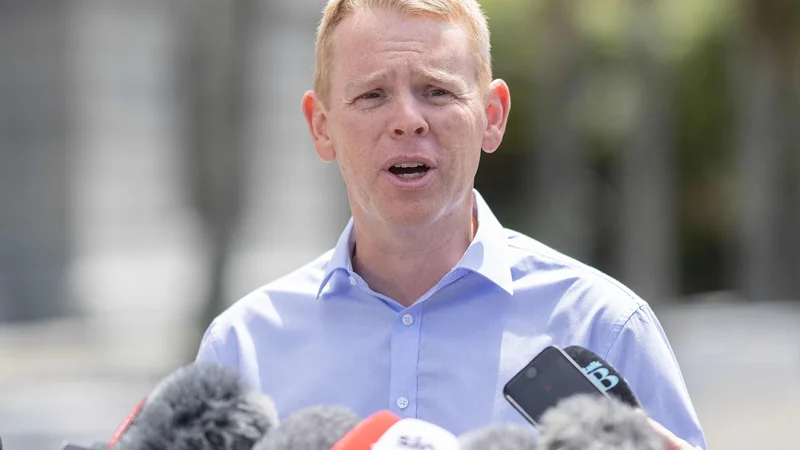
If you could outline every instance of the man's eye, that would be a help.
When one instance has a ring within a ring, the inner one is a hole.
[[[434,97],[437,97],[449,95],[449,91],[442,89],[434,89],[429,92],[429,96],[430,95]]]
[[[374,91],[363,94],[358,98],[365,99],[376,99],[380,97],[380,94],[377,92]]]

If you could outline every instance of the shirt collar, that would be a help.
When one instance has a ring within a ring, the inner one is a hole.
[[[513,294],[513,283],[508,255],[508,237],[506,231],[477,190],[473,190],[474,196],[474,207],[477,211],[478,227],[476,235],[462,258],[456,266],[476,273],[486,278],[508,293]]]
[[[513,295],[513,281],[511,275],[511,270],[507,256],[507,233],[477,190],[473,190],[474,196],[473,207],[477,210],[478,230],[470,245],[456,267],[479,274],[507,292]],[[351,256],[355,245],[354,222],[352,216],[339,238],[337,244],[329,261],[317,294],[318,299],[336,271],[344,271],[349,274],[353,272]]]
[[[339,238],[330,260],[328,261],[325,274],[317,292],[318,299],[335,272],[342,270],[349,274],[353,272],[351,256],[355,245],[354,219],[351,217]]]

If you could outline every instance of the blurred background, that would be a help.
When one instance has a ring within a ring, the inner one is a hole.
[[[211,318],[241,296],[332,248],[350,214],[338,167],[317,160],[300,111],[300,96],[312,86],[314,32],[324,0],[0,0],[0,434],[8,450],[59,449],[65,439],[85,444],[107,439],[118,422],[163,375],[192,360],[201,335]],[[800,417],[800,2],[794,0],[483,0],[493,34],[494,73],[509,83],[514,101],[508,131],[499,152],[484,156],[476,184],[503,223],[618,277],[651,303],[669,334],[711,449],[797,449],[797,439],[790,433]]]

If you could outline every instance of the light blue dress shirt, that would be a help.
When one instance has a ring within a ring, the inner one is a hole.
[[[438,283],[409,308],[373,290],[353,270],[350,258],[354,243],[352,218],[333,249],[304,267],[243,297],[215,319],[203,337],[196,360],[218,362],[235,368],[274,400],[282,416],[311,405],[344,405],[363,417],[386,408],[403,417],[420,418],[459,434],[491,424],[526,422],[502,395],[504,384],[547,345],[581,345],[604,357],[628,380],[649,415],[695,447],[705,448],[704,437],[675,358],[663,330],[647,303],[615,280],[524,235],[503,228],[479,194],[475,191],[478,226],[476,235],[460,262]]]

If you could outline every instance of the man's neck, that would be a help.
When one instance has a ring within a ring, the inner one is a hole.
[[[393,299],[407,308],[434,286],[460,261],[470,244],[477,230],[477,219],[473,213],[471,194],[470,203],[458,209],[448,216],[428,226],[412,229],[393,230],[382,227],[359,226],[359,221],[355,225],[356,248],[353,257],[354,271],[360,275],[374,291]]]

